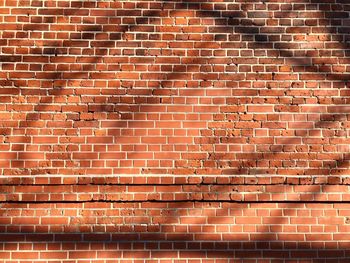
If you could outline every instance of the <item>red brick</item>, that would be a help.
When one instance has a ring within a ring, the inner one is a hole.
[[[90,259],[96,260],[157,261],[225,262],[229,259],[250,262],[276,260],[344,262],[348,259],[349,189],[348,170],[350,164],[348,130],[350,60],[347,43],[349,39],[349,7],[346,1],[296,1],[272,1],[268,3],[233,1],[163,1],[18,1],[9,0],[2,3],[0,10],[1,29],[0,116],[0,202],[0,239],[1,257],[8,261],[68,260],[74,262]]]

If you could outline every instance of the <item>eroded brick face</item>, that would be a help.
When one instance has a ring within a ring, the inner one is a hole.
[[[319,175],[342,174],[347,172],[349,146],[347,129],[349,62],[348,56],[349,6],[345,1],[324,1],[320,3],[313,1],[269,1],[262,3],[251,1],[204,2],[196,1],[117,1],[113,2],[37,1],[5,1],[1,10],[2,29],[1,50],[1,78],[2,142],[1,165],[2,173],[7,175],[66,174],[155,174],[238,174]]]
[[[56,260],[65,262],[170,261],[194,263],[225,262],[346,262],[349,258],[349,201],[349,156],[350,4],[348,0],[269,0],[260,2],[251,0],[98,1],[23,1],[2,0],[0,4],[0,170],[1,174],[0,211],[0,258],[7,262]]]

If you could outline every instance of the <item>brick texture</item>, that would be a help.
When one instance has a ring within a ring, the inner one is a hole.
[[[350,4],[348,0],[185,0],[45,1],[35,0],[0,0],[0,259],[4,262],[175,262],[179,263],[278,262],[350,262],[350,43]]]

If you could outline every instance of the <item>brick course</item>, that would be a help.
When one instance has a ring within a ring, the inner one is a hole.
[[[252,0],[191,0],[69,1],[5,0],[0,5],[0,189],[0,259],[4,262],[131,262],[298,262],[349,262],[350,185],[349,158],[350,5],[348,0],[269,0],[260,2]]]

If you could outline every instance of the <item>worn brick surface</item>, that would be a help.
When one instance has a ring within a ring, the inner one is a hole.
[[[186,0],[74,1],[0,0],[0,259],[4,262],[176,262],[180,263],[241,262],[349,262],[350,186],[350,105],[350,4],[348,0]]]

